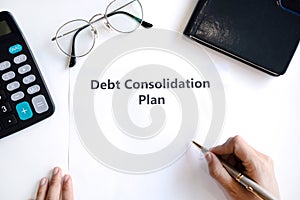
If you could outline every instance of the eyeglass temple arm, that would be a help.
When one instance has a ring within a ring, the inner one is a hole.
[[[72,39],[71,52],[71,54],[69,64],[69,68],[71,68],[76,65],[76,61],[75,50],[75,44],[76,38],[80,31],[81,31],[89,26],[90,25],[86,25],[82,27],[77,30],[74,35]]]
[[[126,15],[130,17],[139,23],[141,23],[141,27],[142,26],[145,28],[150,28],[154,26],[151,23],[144,21],[141,19],[127,12],[123,11],[117,11],[109,13],[105,16],[110,17],[117,14],[122,14]]]

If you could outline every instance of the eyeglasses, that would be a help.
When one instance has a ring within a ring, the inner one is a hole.
[[[66,55],[70,57],[69,67],[75,66],[77,57],[82,57],[86,55],[93,49],[98,33],[97,29],[95,28],[94,23],[99,21],[105,18],[105,26],[118,32],[123,33],[130,33],[136,30],[140,25],[145,28],[150,28],[154,25],[143,20],[143,9],[141,4],[139,0],[115,0],[109,4],[106,9],[105,14],[96,14],[89,20],[78,19],[70,21],[62,25],[56,32],[56,36],[52,38],[52,41],[56,41],[58,48]]]

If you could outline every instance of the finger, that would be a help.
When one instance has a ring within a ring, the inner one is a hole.
[[[217,157],[214,153],[209,152],[207,153],[206,153],[205,157],[208,163],[209,171],[210,175],[225,189],[227,193],[230,197],[230,199],[236,200],[245,199],[257,200],[259,198],[257,198],[252,194],[248,192],[250,191],[245,190],[245,188],[232,178],[223,166],[219,159]]]
[[[36,200],[44,200],[46,196],[48,187],[48,180],[45,176],[44,178],[42,178],[39,184],[38,190],[37,193]]]
[[[231,193],[234,187],[240,187],[236,181],[232,178],[223,166],[219,159],[216,156],[216,155],[210,152],[209,152],[205,154],[205,157],[207,161],[210,175],[219,183],[228,191]]]
[[[49,187],[46,199],[56,200],[56,199],[58,200],[60,196],[61,186],[61,175],[62,177],[61,169],[59,167],[55,167],[53,171],[52,177],[50,183],[49,182]]]
[[[72,200],[74,199],[73,192],[72,180],[70,176],[69,175],[65,175],[63,180],[62,191],[62,200]]]
[[[228,140],[222,145],[217,146],[211,149],[211,153],[212,152],[218,155],[224,155],[233,154],[243,162],[250,163],[256,156],[256,151],[241,138],[243,137],[238,136],[234,136],[236,137],[233,137]]]

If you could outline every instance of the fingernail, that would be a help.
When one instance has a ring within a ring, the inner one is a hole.
[[[70,177],[69,175],[65,175],[63,180],[65,184],[67,181],[68,183],[68,181]]]
[[[43,178],[42,178],[40,182],[40,186],[44,186],[47,182],[48,179],[45,177]]]
[[[57,167],[55,167],[53,171],[53,175],[57,175],[59,171],[59,168]]]
[[[207,152],[205,155],[205,157],[208,163],[212,161],[212,156],[210,152]]]

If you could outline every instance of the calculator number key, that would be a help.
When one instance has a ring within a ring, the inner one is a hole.
[[[1,62],[0,65],[0,71],[3,71],[11,67],[11,63],[8,61],[3,61],[5,62]]]
[[[6,96],[3,90],[0,90],[0,102],[6,99]]]
[[[36,79],[35,75],[31,74],[32,75],[29,75],[23,78],[23,83],[26,84],[26,85],[31,83],[35,81]]]
[[[31,95],[36,93],[40,91],[40,86],[38,85],[34,85],[32,86],[27,89],[27,93]]]
[[[15,78],[15,73],[13,71],[9,71],[9,72],[3,74],[2,76],[2,80],[4,81],[8,81],[14,78]]]
[[[31,66],[27,64],[19,68],[18,69],[18,73],[20,74],[24,74],[30,71],[31,71]]]
[[[8,128],[13,125],[17,124],[17,120],[15,116],[13,115],[9,115],[9,116],[4,118],[4,119],[1,120],[3,125],[4,125],[4,128]]]
[[[25,62],[27,60],[27,56],[24,54],[20,54],[22,55],[17,56],[14,58],[14,62],[15,64],[19,64]]]
[[[20,91],[16,93],[15,93],[11,96],[11,100],[13,101],[17,101],[23,99],[25,95],[24,94],[24,93]]]
[[[0,116],[12,111],[11,107],[9,103],[5,103],[4,105],[0,105]]]
[[[9,91],[13,91],[19,88],[20,87],[20,83],[17,81],[15,81],[7,85],[7,90]]]

